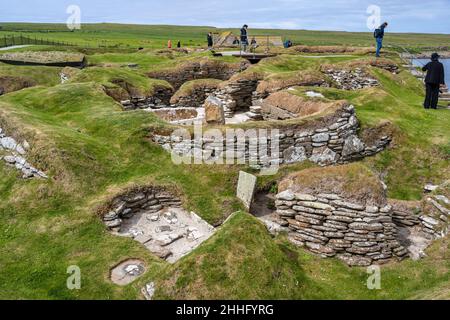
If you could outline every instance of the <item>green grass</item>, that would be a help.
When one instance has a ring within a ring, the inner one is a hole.
[[[19,68],[15,66],[3,63],[0,63],[0,76],[10,76],[19,77],[32,80],[35,84],[46,86],[52,86],[57,85],[60,81],[60,76],[59,74],[62,68],[53,67],[35,66],[23,66]]]
[[[149,70],[171,67],[207,54],[173,55],[147,50],[140,52],[105,52],[92,49],[87,58],[94,67],[83,70],[68,83],[59,85],[59,68],[0,66],[0,73],[33,77],[41,86],[23,90],[0,97],[0,122],[4,128],[31,143],[29,161],[49,174],[53,179],[24,181],[18,178],[18,173],[0,162],[0,283],[0,299],[135,299],[140,297],[140,290],[145,283],[155,280],[158,298],[315,299],[398,299],[449,298],[449,278],[448,239],[437,242],[428,252],[429,258],[417,262],[409,261],[382,267],[382,291],[369,291],[366,287],[366,269],[349,268],[337,260],[324,260],[292,245],[282,236],[273,239],[260,222],[243,212],[238,213],[217,231],[215,235],[198,249],[174,265],[158,260],[142,246],[132,240],[111,236],[95,214],[98,205],[132,185],[151,184],[164,185],[180,191],[187,209],[194,211],[212,224],[219,224],[232,213],[243,209],[235,195],[239,166],[174,166],[168,153],[148,140],[149,132],[167,125],[151,114],[143,111],[123,112],[120,106],[103,92],[102,85],[110,85],[112,80],[121,79],[146,93],[155,82],[143,76]],[[347,99],[355,105],[364,129],[390,120],[396,130],[392,149],[364,161],[362,165],[385,177],[389,187],[390,197],[400,199],[419,199],[422,195],[421,189],[426,182],[440,183],[449,176],[450,111],[446,110],[426,111],[421,107],[423,89],[420,83],[405,71],[395,76],[372,67],[370,72],[380,80],[381,88],[351,92],[327,88],[312,88],[323,93],[328,100]],[[272,79],[286,79],[306,70],[317,72],[322,64],[342,64],[367,57],[357,56],[314,59],[291,55],[285,55],[262,62],[253,69]],[[110,268],[127,258],[141,258],[150,269],[141,279],[126,287],[117,287],[107,279]],[[258,185],[260,189],[276,191],[275,183],[287,174],[312,167],[310,162],[281,168],[278,175],[260,178]],[[66,268],[71,265],[79,265],[82,271],[82,291],[69,291],[66,287]],[[130,44],[137,33],[146,34],[147,26],[137,30],[130,30]],[[108,30],[92,31],[92,35],[105,37],[115,26]],[[139,63],[139,69],[121,68],[117,65]],[[89,30],[83,32],[64,35],[85,37]],[[116,41],[127,33],[118,28]],[[298,88],[299,94],[311,88]],[[60,36],[57,31],[48,36]],[[111,63],[112,67],[100,66]]]
[[[165,48],[169,39],[175,43],[180,40],[183,46],[206,46],[206,34],[210,31],[219,33],[229,30],[239,35],[239,29],[220,29],[206,26],[202,27],[147,25],[126,25],[105,23],[101,24],[83,24],[81,31],[70,32],[64,24],[3,23],[2,24],[3,29],[0,34],[22,34],[27,36],[60,41],[67,41],[83,45],[89,45],[94,47],[105,46],[161,48]],[[280,36],[286,39],[291,39],[295,44],[318,45],[339,45],[362,46],[374,46],[373,33],[292,30],[255,29],[250,28],[250,35],[267,35]],[[408,47],[412,49],[449,46],[448,35],[440,34],[400,34],[388,33],[386,37],[386,44]]]
[[[248,214],[238,213],[209,240],[195,252],[175,265],[164,268],[161,274],[148,276],[148,281],[155,281],[157,289],[155,298],[160,299],[333,299],[343,300],[364,299],[410,299],[415,297],[414,292],[420,292],[420,296],[429,297],[450,298],[450,276],[448,272],[450,264],[446,254],[450,244],[447,240],[436,243],[430,250],[431,256],[419,262],[408,261],[383,267],[381,273],[382,290],[368,290],[367,285],[368,274],[364,268],[351,268],[334,259],[325,260],[293,245],[282,235],[273,240],[268,234],[263,224]],[[438,293],[434,293],[435,286],[444,287]]]

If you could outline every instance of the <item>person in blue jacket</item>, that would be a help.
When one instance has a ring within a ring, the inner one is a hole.
[[[374,35],[374,36],[376,40],[377,49],[376,52],[376,57],[380,57],[380,52],[383,46],[383,41],[385,33],[385,30],[389,23],[385,22],[379,28],[375,30]]]

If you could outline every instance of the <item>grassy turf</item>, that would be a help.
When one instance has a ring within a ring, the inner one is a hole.
[[[141,76],[144,69],[168,67],[199,56],[160,56],[157,52],[127,53],[116,52],[87,55],[91,64],[114,63],[140,63],[144,68],[138,69],[97,67],[85,70],[68,84],[58,85],[57,69],[51,72],[44,68],[0,66],[6,73],[43,75],[41,86],[5,95],[0,98],[0,123],[17,136],[27,139],[33,147],[29,156],[30,162],[49,173],[53,179],[46,181],[25,181],[18,179],[18,174],[0,162],[0,252],[0,298],[87,299],[135,299],[140,297],[140,288],[149,281],[156,281],[158,298],[327,299],[363,299],[449,298],[449,277],[448,240],[437,242],[429,252],[429,258],[418,262],[410,261],[383,267],[382,291],[368,291],[366,285],[367,276],[364,269],[350,268],[335,260],[323,260],[291,245],[283,236],[272,239],[260,222],[245,213],[238,213],[230,220],[208,241],[190,255],[173,266],[158,260],[140,245],[130,240],[111,236],[95,215],[96,209],[106,199],[133,184],[163,184],[181,191],[187,208],[198,213],[211,224],[221,223],[230,213],[243,209],[234,195],[239,167],[174,166],[168,154],[146,139],[150,130],[166,125],[151,114],[141,111],[123,112],[118,104],[104,93],[100,85],[110,82],[112,78],[121,77],[141,88],[149,88],[150,82]],[[424,182],[440,182],[449,175],[450,113],[446,110],[427,112],[421,108],[422,85],[405,71],[395,76],[377,69],[371,70],[381,83],[380,88],[351,92],[327,88],[313,89],[321,92],[329,99],[347,99],[355,105],[364,129],[389,119],[397,129],[393,148],[373,158],[364,160],[363,165],[387,179],[391,197],[402,199],[419,199]],[[322,64],[344,63],[361,57],[327,58],[316,59],[287,55],[263,62],[254,69],[270,77],[288,77],[304,70],[317,71]],[[149,268],[148,273],[136,282],[126,287],[113,286],[107,279],[110,268],[127,258],[142,258]],[[66,268],[71,265],[79,265],[82,271],[82,291],[69,291],[66,287]],[[273,184],[288,173],[311,167],[309,163],[283,167],[277,176],[260,178],[259,188],[273,188]]]
[[[100,24],[83,24],[81,31],[70,32],[64,24],[2,23],[3,30],[0,34],[22,34],[27,36],[60,41],[67,41],[83,45],[89,45],[94,47],[105,46],[160,48],[165,48],[169,39],[175,44],[179,39],[183,46],[206,46],[206,34],[210,31],[219,33],[229,31],[239,34],[239,29],[219,29],[212,27],[164,26],[160,25],[142,25]],[[291,39],[295,44],[320,45],[374,46],[373,33],[338,32],[322,31],[288,30],[254,29],[250,28],[250,35],[267,35],[280,36],[286,39]],[[448,35],[434,34],[393,34],[389,33],[386,37],[386,44],[406,47],[412,49],[431,47],[441,47],[450,45]]]

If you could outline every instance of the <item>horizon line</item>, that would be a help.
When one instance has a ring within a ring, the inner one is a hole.
[[[86,25],[97,25],[101,24],[122,25],[147,26],[157,26],[180,27],[190,27],[203,28],[226,29],[239,29],[239,26],[235,27],[221,27],[204,25],[164,24],[150,24],[134,23],[112,22],[89,22],[85,23],[82,23],[81,26]],[[296,31],[326,32],[358,33],[371,33],[371,31],[357,31],[335,30],[325,30],[303,29],[274,28],[250,28],[256,30],[273,30]],[[65,25],[65,22],[38,22],[16,21],[12,22],[4,21],[0,21],[0,25],[3,24],[26,24],[43,25],[47,24],[54,25]],[[450,33],[430,32],[390,32],[390,34],[425,34],[446,35],[450,35]],[[1,29],[0,29],[0,31],[6,31]],[[13,30],[8,32],[14,32]]]

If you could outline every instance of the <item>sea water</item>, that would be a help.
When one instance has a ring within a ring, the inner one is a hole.
[[[444,65],[445,73],[445,81],[448,87],[449,86],[450,88],[450,59],[440,59],[440,63],[441,61]],[[431,61],[428,59],[414,59],[413,61],[413,65],[418,67],[422,67]]]

